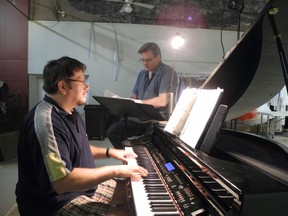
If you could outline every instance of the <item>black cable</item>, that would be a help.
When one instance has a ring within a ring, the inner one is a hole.
[[[226,4],[224,2],[226,1],[222,0],[223,9],[222,14],[221,25],[221,29],[220,38],[222,49],[223,55],[223,59],[225,55],[225,48],[224,50],[223,40],[222,36],[224,27],[224,16],[226,9],[226,5],[227,7],[227,9],[238,12],[237,13],[237,40],[239,40],[240,36],[240,21],[241,23],[240,15],[244,7],[244,0],[228,0]]]
[[[221,24],[220,37],[220,41],[222,49],[222,57],[224,60],[225,52],[225,48],[223,42],[223,36],[224,22],[224,18],[225,10],[223,10],[222,13]]]
[[[233,11],[236,11],[237,15],[237,40],[239,40],[240,36],[240,15],[244,7],[244,0],[228,0],[227,7],[229,9]]]
[[[225,48],[223,42],[223,37],[224,21],[224,15],[226,11],[226,3],[225,5],[226,0],[222,0],[222,8],[223,6],[221,17],[221,24],[220,37],[220,41],[222,49],[222,57],[224,60],[225,52]]]

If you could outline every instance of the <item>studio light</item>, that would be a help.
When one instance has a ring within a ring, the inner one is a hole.
[[[177,32],[171,42],[171,45],[174,50],[178,49],[183,45],[185,40],[184,39],[181,35]]]
[[[171,41],[171,45],[174,52],[173,53],[173,71],[175,70],[176,52],[181,46],[183,46],[185,40],[184,39],[180,34],[180,33],[177,32]],[[169,116],[171,116],[173,111],[174,110],[176,101],[175,100],[175,94],[171,92],[168,94],[170,95],[169,108]],[[176,77],[172,77],[170,86],[172,89],[173,80]]]

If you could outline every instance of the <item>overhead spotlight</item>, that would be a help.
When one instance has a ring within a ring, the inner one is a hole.
[[[131,13],[132,12],[132,8],[130,4],[127,4],[124,10],[126,13]]]

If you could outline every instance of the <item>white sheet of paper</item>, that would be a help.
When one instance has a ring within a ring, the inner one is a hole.
[[[195,88],[191,88],[189,89],[184,89],[181,94],[177,103],[164,129],[166,131],[174,135],[178,136],[180,135],[186,121],[192,108],[197,96],[197,94],[199,90]]]
[[[218,88],[219,89],[202,89],[198,92],[196,101],[195,102],[187,119],[180,136],[180,139],[191,147],[195,148],[208,122],[210,117],[212,114],[215,107],[218,103],[219,98],[223,90]]]

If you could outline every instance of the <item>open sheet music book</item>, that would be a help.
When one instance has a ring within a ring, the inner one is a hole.
[[[219,88],[215,89],[201,89],[191,88],[183,90],[174,110],[165,127],[164,130],[180,138],[184,142],[190,146],[190,147],[195,148],[208,123],[211,116],[214,112],[217,107],[218,103],[223,91],[224,90]]]
[[[134,99],[122,97],[116,94],[110,90],[109,89],[105,89],[104,93],[104,97],[107,97],[116,98],[130,100],[134,101],[136,103],[141,103],[139,104],[143,103],[142,101],[138,99]]]
[[[115,93],[108,89],[105,89],[104,93],[104,97],[120,98],[124,98],[122,97],[121,97]],[[126,99],[128,99],[127,97]]]

